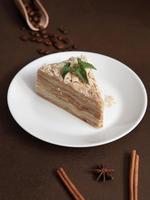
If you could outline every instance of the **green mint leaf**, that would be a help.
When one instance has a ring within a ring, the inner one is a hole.
[[[87,75],[85,69],[78,67],[75,72],[75,73],[79,78],[82,82],[84,82],[88,83],[88,80]]]
[[[64,79],[67,73],[70,72],[70,63],[66,63],[63,68],[62,71],[62,75],[63,79]]]
[[[77,58],[78,62],[79,65],[85,69],[87,68],[96,69],[92,64],[81,60],[80,58]]]
[[[86,71],[87,70],[83,69],[81,71],[82,76],[83,76],[86,83],[89,83]]]

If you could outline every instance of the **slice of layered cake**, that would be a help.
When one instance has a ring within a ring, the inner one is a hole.
[[[92,70],[96,68],[93,65],[87,62],[86,58],[81,56],[82,57],[72,57],[62,62],[51,64],[46,65],[39,68],[37,75],[36,91],[39,95],[60,107],[76,116],[85,121],[91,125],[95,127],[103,127],[103,114],[104,104],[103,100],[102,95],[98,89]]]

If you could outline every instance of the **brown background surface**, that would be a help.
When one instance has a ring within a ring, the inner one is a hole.
[[[0,9],[0,112],[0,200],[65,200],[71,198],[62,186],[55,173],[56,168],[63,166],[86,199],[93,200],[110,200],[115,199],[124,200],[128,200],[128,182],[129,160],[129,153],[133,148],[137,149],[140,155],[140,176],[139,199],[148,200],[150,195],[149,190],[150,183],[149,179],[150,163],[150,120],[149,107],[144,118],[138,127],[132,133],[117,141],[103,146],[79,149],[60,147],[43,142],[33,137],[20,128],[13,119],[8,110],[6,98],[9,84],[14,75],[27,63],[39,57],[36,51],[37,45],[29,42],[24,43],[18,39],[20,32],[20,28],[24,23],[11,0],[1,0]],[[44,0],[44,3],[49,13],[51,20],[49,30],[62,24],[70,30],[72,38],[76,43],[79,50],[83,50],[101,53],[116,58],[130,66],[142,79],[149,93],[150,89],[150,3],[147,1],[105,1],[94,0],[74,1],[65,0],[61,1],[57,0],[49,1]],[[96,182],[89,171],[95,164],[104,163],[111,167],[115,168],[115,180],[104,184]]]

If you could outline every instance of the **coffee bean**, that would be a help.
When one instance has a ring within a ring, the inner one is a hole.
[[[45,39],[49,38],[48,37],[48,36],[49,35],[45,34],[41,36]]]
[[[43,15],[39,12],[36,13],[39,18]]]
[[[57,36],[57,39],[60,41],[64,42],[66,44],[70,44],[71,42],[69,38],[62,36]]]
[[[65,28],[61,26],[62,27],[58,27],[59,32],[63,34],[68,34],[68,32]]]
[[[38,49],[38,51],[37,49],[38,53],[42,54],[46,51],[43,49]]]
[[[58,42],[54,42],[53,45],[56,49],[61,50],[65,49],[65,47],[64,43],[57,41]]]
[[[50,41],[45,41],[44,44],[48,46],[51,46],[52,44],[53,43],[49,40]]]
[[[33,19],[34,22],[39,22],[40,20],[38,16],[34,16]]]
[[[70,39],[65,37],[65,39],[64,37],[62,41],[66,44],[67,44],[71,43]]]
[[[41,25],[39,25],[39,30],[40,32],[45,29],[44,28],[42,25]]]
[[[32,9],[28,14],[30,15],[28,16],[32,16],[31,17],[35,15],[35,13]]]
[[[57,39],[55,35],[52,36],[54,37],[50,37],[51,42],[53,43],[57,42]]]
[[[48,32],[46,30],[42,28],[40,32],[41,32],[42,35],[44,35]]]
[[[34,22],[34,27],[38,28],[39,30],[39,24],[38,24]],[[32,24],[33,24],[33,23],[32,22]]]
[[[40,33],[36,32],[35,35],[36,37],[40,37],[41,36]]]
[[[50,50],[46,50],[45,52],[45,56],[46,55],[50,54]]]
[[[33,37],[34,35],[35,37],[36,33],[35,31],[31,31],[30,33]]]
[[[38,26],[37,22],[32,21],[32,25],[37,28],[38,28]]]
[[[21,37],[20,35],[20,39],[23,41],[27,41],[29,39],[27,35],[22,35]]]
[[[43,39],[41,38],[37,38],[36,42],[37,41],[39,43],[43,42]]]
[[[64,37],[60,35],[58,35],[57,38],[59,41],[62,41]]]
[[[50,41],[50,39],[48,38],[44,39],[42,37],[41,35],[42,40],[43,39],[43,43],[46,42]]]
[[[38,53],[45,55],[49,54],[50,52],[50,50],[42,49],[38,49],[38,51],[37,49]]]
[[[32,23],[33,19],[32,16],[31,18],[30,16],[29,19]]]
[[[31,6],[30,8],[27,4],[26,9],[28,13],[32,11]]]

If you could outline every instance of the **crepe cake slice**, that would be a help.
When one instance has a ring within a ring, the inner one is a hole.
[[[102,95],[97,86],[95,78],[92,69],[86,69],[86,74],[88,82],[83,81],[80,77],[73,73],[69,71],[63,78],[62,71],[66,63],[70,63],[70,66],[73,66],[78,63],[78,57],[72,57],[67,60],[58,63],[50,64],[45,65],[38,69],[37,76],[36,88],[36,92],[42,97],[48,100],[54,104],[60,107],[95,127],[103,127],[103,116],[104,104],[103,100]],[[86,61],[88,60],[85,57],[81,56],[79,60]]]

